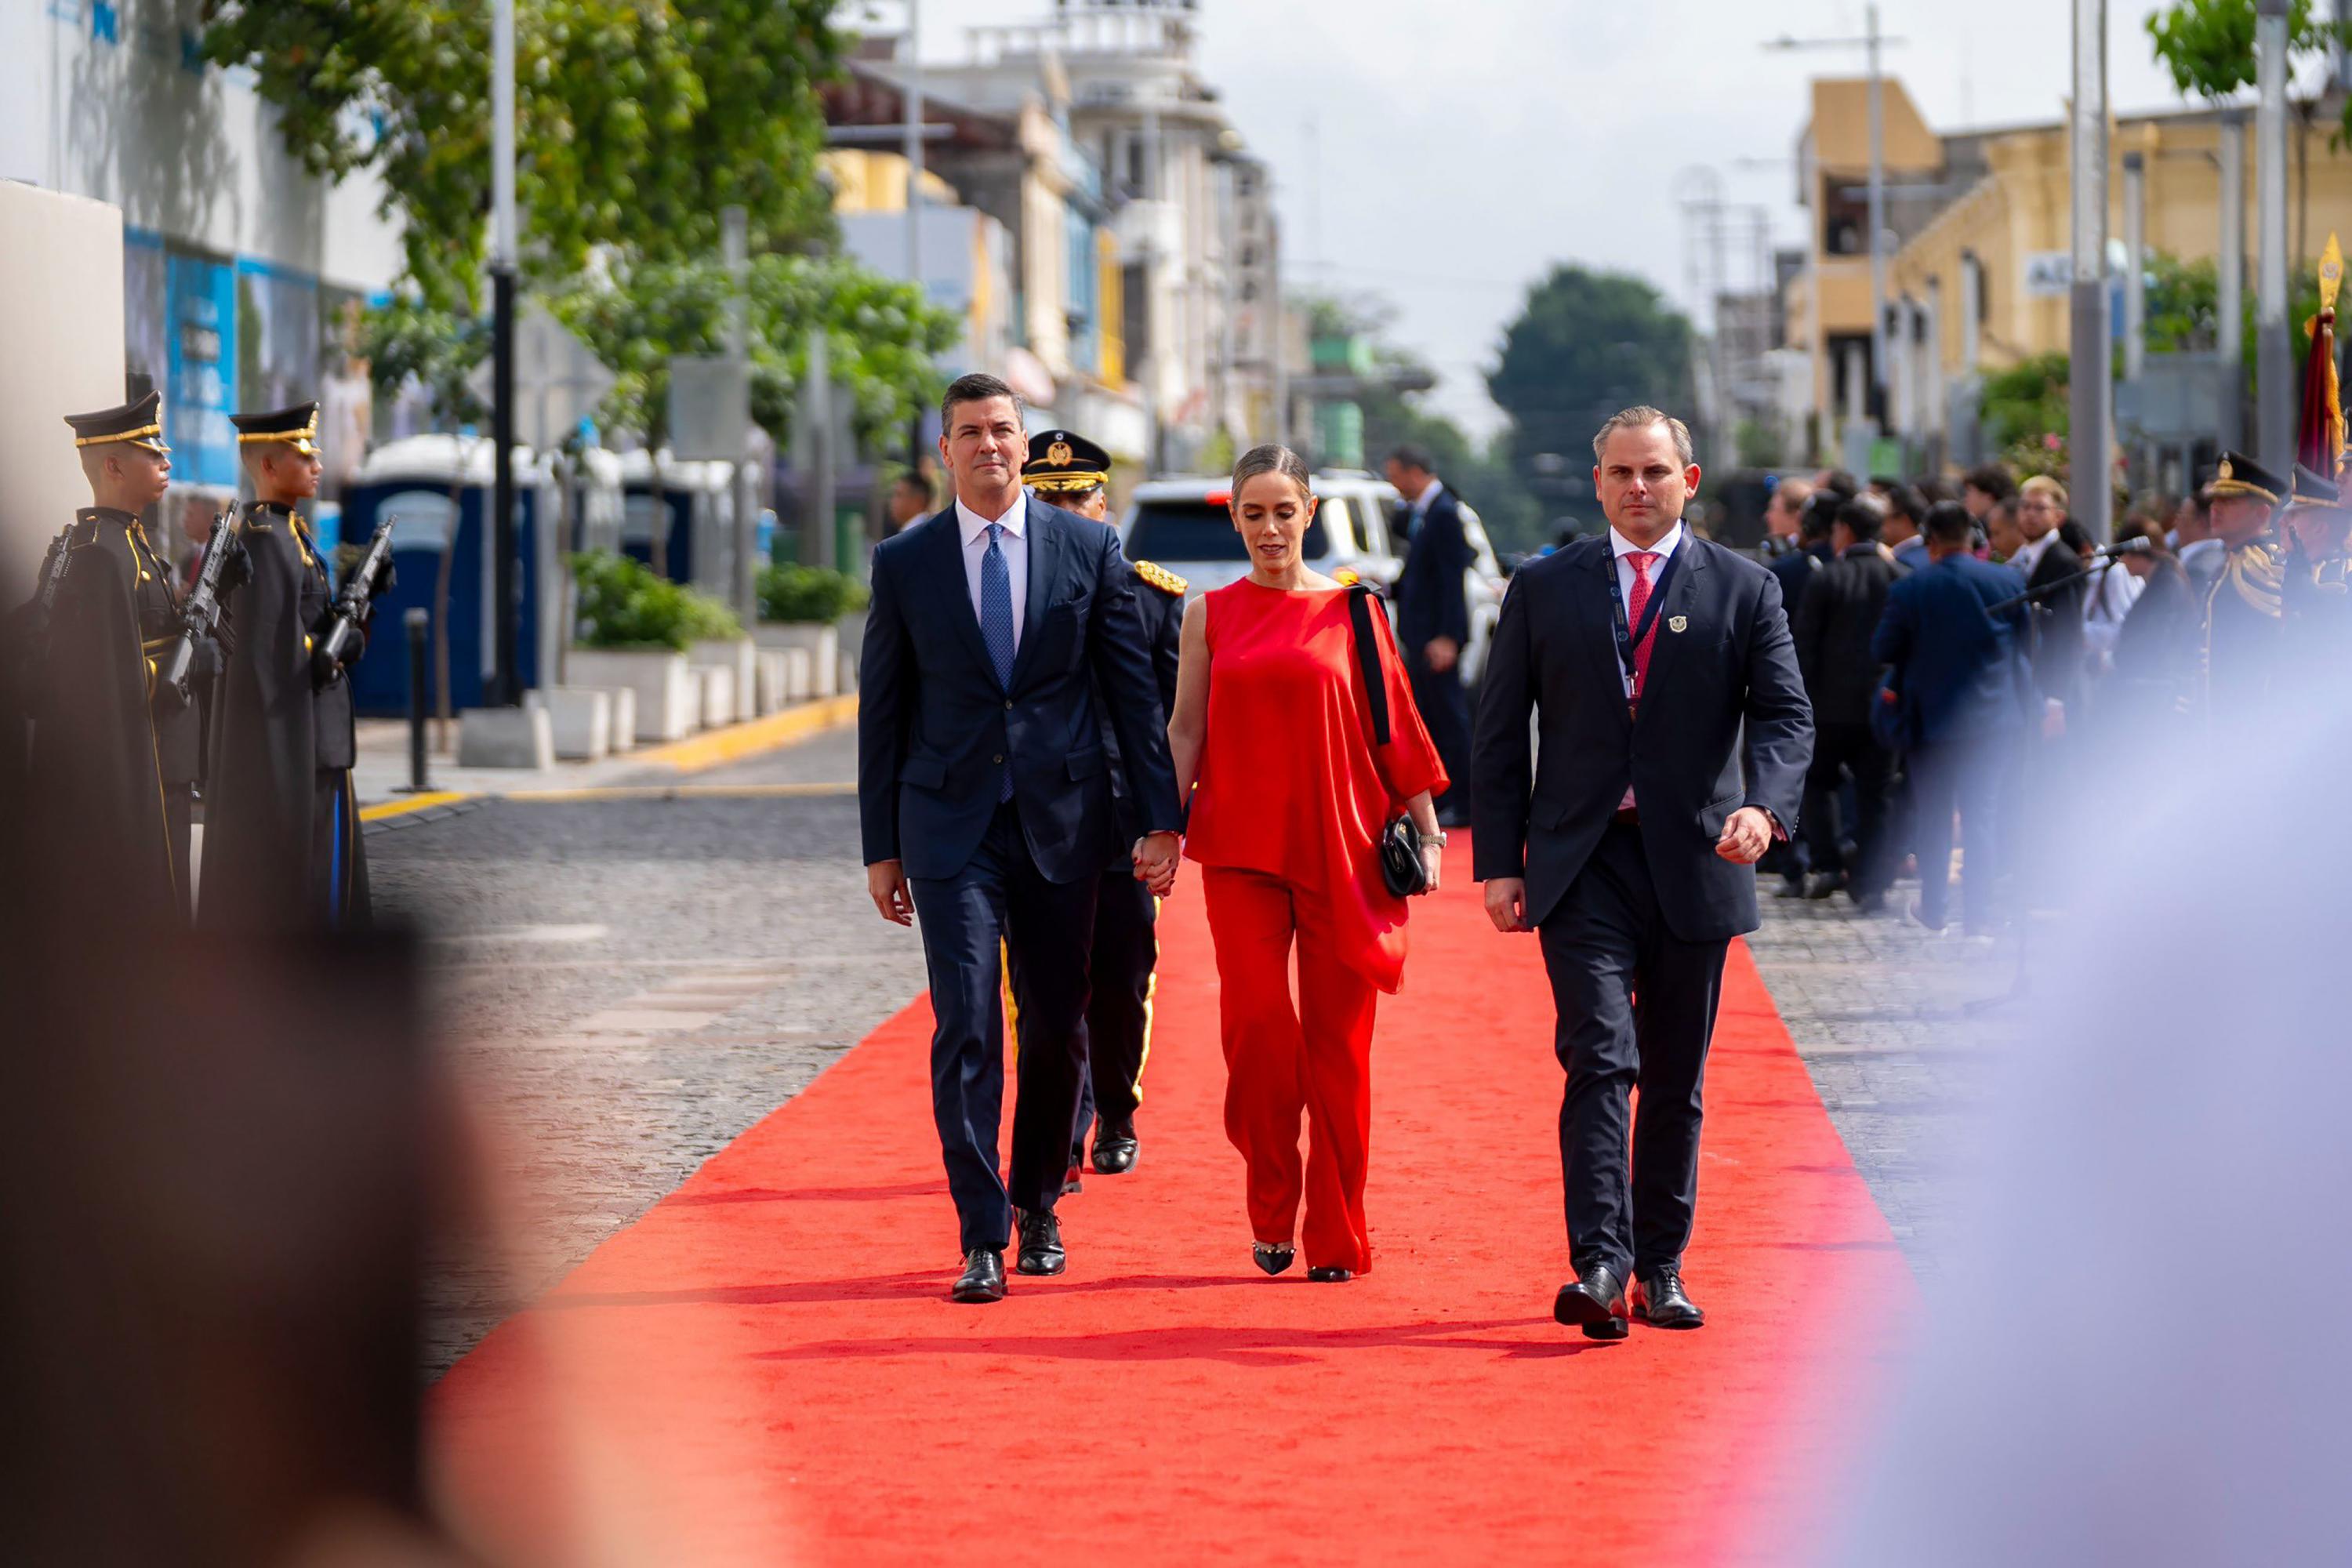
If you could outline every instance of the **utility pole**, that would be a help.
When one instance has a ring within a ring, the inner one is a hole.
[[[2105,269],[2107,232],[2107,142],[2105,0],[2074,0],[2074,92],[2071,109],[2072,195],[2072,255],[2070,403],[2070,500],[2073,512],[2098,544],[2107,543],[2112,534],[2112,378],[2110,329]]]
[[[1869,155],[1867,212],[1873,323],[1873,416],[1884,422],[1887,417],[1886,396],[1889,351],[1886,318],[1884,88],[1881,57],[1882,45],[1876,5],[1865,6],[1865,44],[1867,63]]]
[[[923,82],[919,32],[920,0],[907,0],[907,85],[905,89],[904,154],[908,168],[906,200],[906,266],[908,281],[921,295],[925,293],[921,264],[921,186],[925,173]],[[908,459],[910,472],[919,472],[922,451],[923,414],[919,409],[909,421]]]
[[[2127,268],[2125,282],[2125,379],[2137,383],[2143,374],[2146,353],[2146,163],[2143,153],[2135,151],[2125,153],[2123,163],[2125,182],[2124,205]]]
[[[2255,43],[2257,68],[2257,195],[2259,267],[2256,329],[2259,461],[2283,473],[2294,459],[2294,437],[2292,357],[2287,331],[2286,105],[2288,0],[2258,0]]]
[[[512,462],[516,409],[516,289],[519,247],[516,201],[516,67],[515,0],[493,0],[493,226],[491,254],[494,322],[492,437],[495,448],[491,528],[494,664],[484,706],[495,708],[519,706],[521,695],[517,676],[518,588],[516,578],[515,491]]]
[[[747,627],[757,620],[756,595],[758,521],[758,484],[753,459],[752,429],[748,417],[740,439],[734,489],[736,534],[730,594],[738,615]],[[722,210],[722,252],[730,280],[727,322],[727,350],[748,390],[750,380],[748,321],[748,226],[746,209],[732,204]]]
[[[2224,110],[2220,129],[2220,238],[2217,284],[2217,355],[2221,384],[2218,440],[2222,450],[2242,450],[2245,379],[2242,362],[2242,309],[2245,250],[2245,128],[2242,110]]]

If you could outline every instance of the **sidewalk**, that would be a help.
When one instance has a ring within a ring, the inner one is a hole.
[[[427,793],[409,795],[409,730],[405,720],[367,720],[358,722],[354,779],[362,821],[376,822],[490,796],[598,788],[689,775],[763,752],[852,722],[858,709],[855,693],[799,703],[766,717],[707,731],[677,742],[646,746],[593,762],[562,762],[549,769],[464,768],[456,764],[453,752],[438,752],[428,757]],[[457,726],[446,726],[453,746]]]

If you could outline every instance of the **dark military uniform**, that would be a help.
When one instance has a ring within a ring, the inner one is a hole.
[[[91,889],[105,909],[151,920],[184,920],[188,908],[191,800],[201,753],[199,715],[176,691],[157,689],[158,661],[180,634],[179,605],[169,566],[149,542],[139,517],[111,508],[82,508],[58,542],[66,560],[46,617],[46,667],[32,676],[26,704],[33,722],[24,784],[31,847]],[[68,418],[80,447],[121,442],[164,453],[156,395],[152,393],[121,408]]]
[[[249,560],[249,579],[229,598],[225,614],[230,647],[215,713],[212,773],[219,803],[208,806],[205,890],[200,916],[206,926],[235,930],[351,929],[368,922],[368,879],[351,774],[355,760],[354,717],[350,688],[341,668],[321,668],[316,654],[329,629],[334,600],[329,571],[299,515],[283,506],[256,501],[244,510],[237,530]],[[268,415],[234,416],[243,441],[278,441],[304,451],[315,436],[316,404]]]
[[[1085,1031],[1088,1062],[1073,1134],[1072,1166],[1081,1163],[1087,1128],[1099,1117],[1103,1130],[1096,1143],[1096,1168],[1109,1173],[1127,1170],[1134,1158],[1132,1121],[1142,1099],[1141,1079],[1149,1052],[1157,964],[1156,900],[1134,876],[1130,851],[1144,829],[1119,757],[1115,731],[1097,689],[1095,701],[1115,795],[1119,827],[1116,858],[1101,875],[1090,972],[1091,994]],[[1099,446],[1066,431],[1050,430],[1033,437],[1023,479],[1051,505],[1081,501],[1107,485],[1109,457]],[[1137,562],[1138,599],[1162,703],[1161,723],[1173,704],[1185,584],[1184,580],[1149,562]]]
[[[2281,591],[2284,638],[2298,668],[2338,668],[2352,644],[2352,556],[2346,549],[2347,521],[2338,483],[2299,463],[2294,471],[2291,512],[2328,514],[2310,520],[2321,525],[2311,531],[2329,537],[2311,554],[2289,522],[2291,546],[2284,563]]]
[[[2230,550],[2224,568],[2206,593],[2204,617],[2205,702],[2209,720],[2223,720],[2263,700],[2281,658],[2285,551],[2273,531]],[[2288,482],[2239,453],[2224,453],[2210,491],[2214,500],[2258,499],[2277,507],[2288,493]]]

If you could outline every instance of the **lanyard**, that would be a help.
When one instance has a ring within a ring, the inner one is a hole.
[[[1618,556],[1612,548],[1607,565],[1607,577],[1612,602],[1614,636],[1631,700],[1638,700],[1640,694],[1636,652],[1654,637],[1655,626],[1671,579],[1687,544],[1686,541],[1669,554],[1654,584],[1638,627],[1629,630],[1623,594],[1617,569]]]

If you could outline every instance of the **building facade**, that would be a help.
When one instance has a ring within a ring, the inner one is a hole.
[[[371,424],[367,376],[349,353],[349,328],[359,308],[386,289],[401,267],[398,230],[380,216],[382,187],[364,171],[337,184],[308,174],[283,150],[273,111],[254,94],[248,74],[208,66],[201,57],[201,0],[17,0],[0,7],[0,177],[110,204],[122,213],[124,368],[163,390],[178,485],[194,498],[234,490],[239,476],[230,411],[319,398],[328,405],[321,428],[331,486],[356,472]]]

